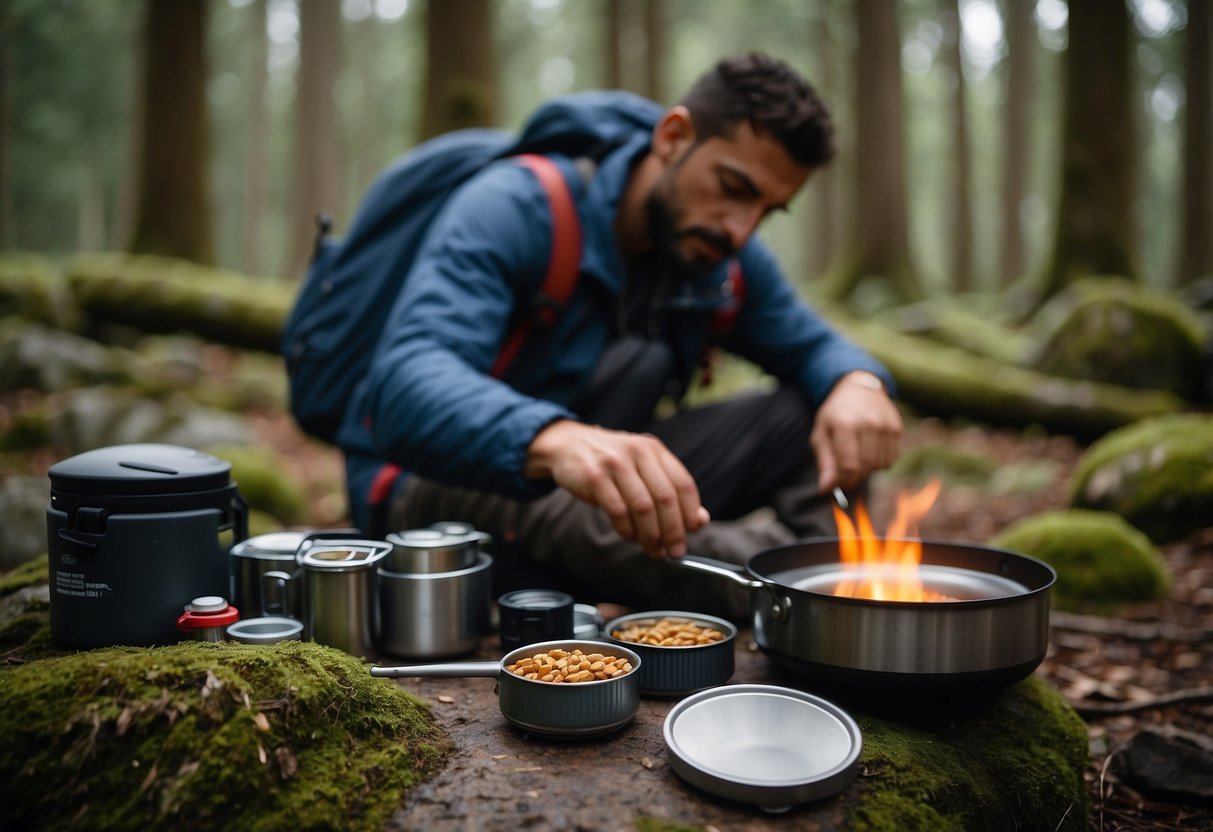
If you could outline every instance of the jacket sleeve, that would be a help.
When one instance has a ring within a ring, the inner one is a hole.
[[[380,456],[427,477],[460,486],[491,491],[523,499],[544,494],[552,488],[552,482],[528,480],[521,475],[526,452],[534,436],[548,423],[574,414],[559,405],[523,395],[490,375],[491,366],[519,307],[519,298],[532,298],[546,271],[551,244],[551,218],[546,194],[531,173],[512,163],[498,163],[485,170],[452,196],[432,227],[393,307],[369,369],[367,407],[372,443]]]
[[[760,240],[753,237],[742,250],[740,256],[744,280],[744,299],[736,326],[724,345],[730,350],[752,361],[783,382],[797,384],[814,410],[820,405],[841,377],[851,371],[866,370],[879,376],[891,393],[895,388],[892,376],[885,367],[852,342],[841,335],[801,299],[784,277],[775,258]]]

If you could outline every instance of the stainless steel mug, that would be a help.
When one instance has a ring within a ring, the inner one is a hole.
[[[374,656],[380,633],[380,616],[377,588],[377,564],[393,550],[390,543],[372,540],[333,540],[317,539],[299,552],[298,561],[304,571],[306,606],[304,617],[304,634],[306,639],[341,649],[353,655],[367,657]]]

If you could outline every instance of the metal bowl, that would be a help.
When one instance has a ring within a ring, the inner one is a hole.
[[[624,646],[638,653],[644,660],[639,672],[640,691],[646,695],[667,696],[681,696],[723,684],[731,678],[735,670],[734,643],[738,631],[735,625],[724,619],[693,612],[663,610],[634,613],[615,618],[603,628],[604,638],[611,643]],[[721,640],[707,644],[691,646],[660,646],[633,642],[618,638],[614,634],[629,625],[642,625],[646,622],[655,622],[662,619],[683,620],[718,630],[725,635]]]
[[[272,644],[284,641],[301,640],[303,625],[301,621],[287,617],[268,616],[263,617],[244,619],[227,627],[227,639],[248,644]]]
[[[824,699],[794,689],[763,685],[739,685],[714,688],[689,697],[676,704],[667,715],[663,731],[671,767],[685,782],[725,799],[754,804],[769,812],[784,812],[794,805],[831,796],[846,787],[856,776],[862,740],[858,726],[846,712]]]

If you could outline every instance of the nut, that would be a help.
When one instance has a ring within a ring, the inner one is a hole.
[[[726,636],[723,632],[709,625],[700,623],[690,619],[665,617],[660,619],[647,619],[631,621],[621,628],[613,629],[610,636],[621,641],[652,646],[669,647],[685,647],[705,645],[720,641]]]
[[[521,658],[515,662],[506,666],[506,670],[512,674],[543,682],[560,683],[574,683],[610,679],[630,672],[633,668],[629,659],[595,653],[587,655],[577,648],[570,652],[556,648],[547,652]]]

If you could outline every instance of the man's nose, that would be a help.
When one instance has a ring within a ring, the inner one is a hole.
[[[763,215],[760,207],[739,206],[725,215],[723,231],[727,235],[734,250],[739,250],[754,232],[761,220]]]

